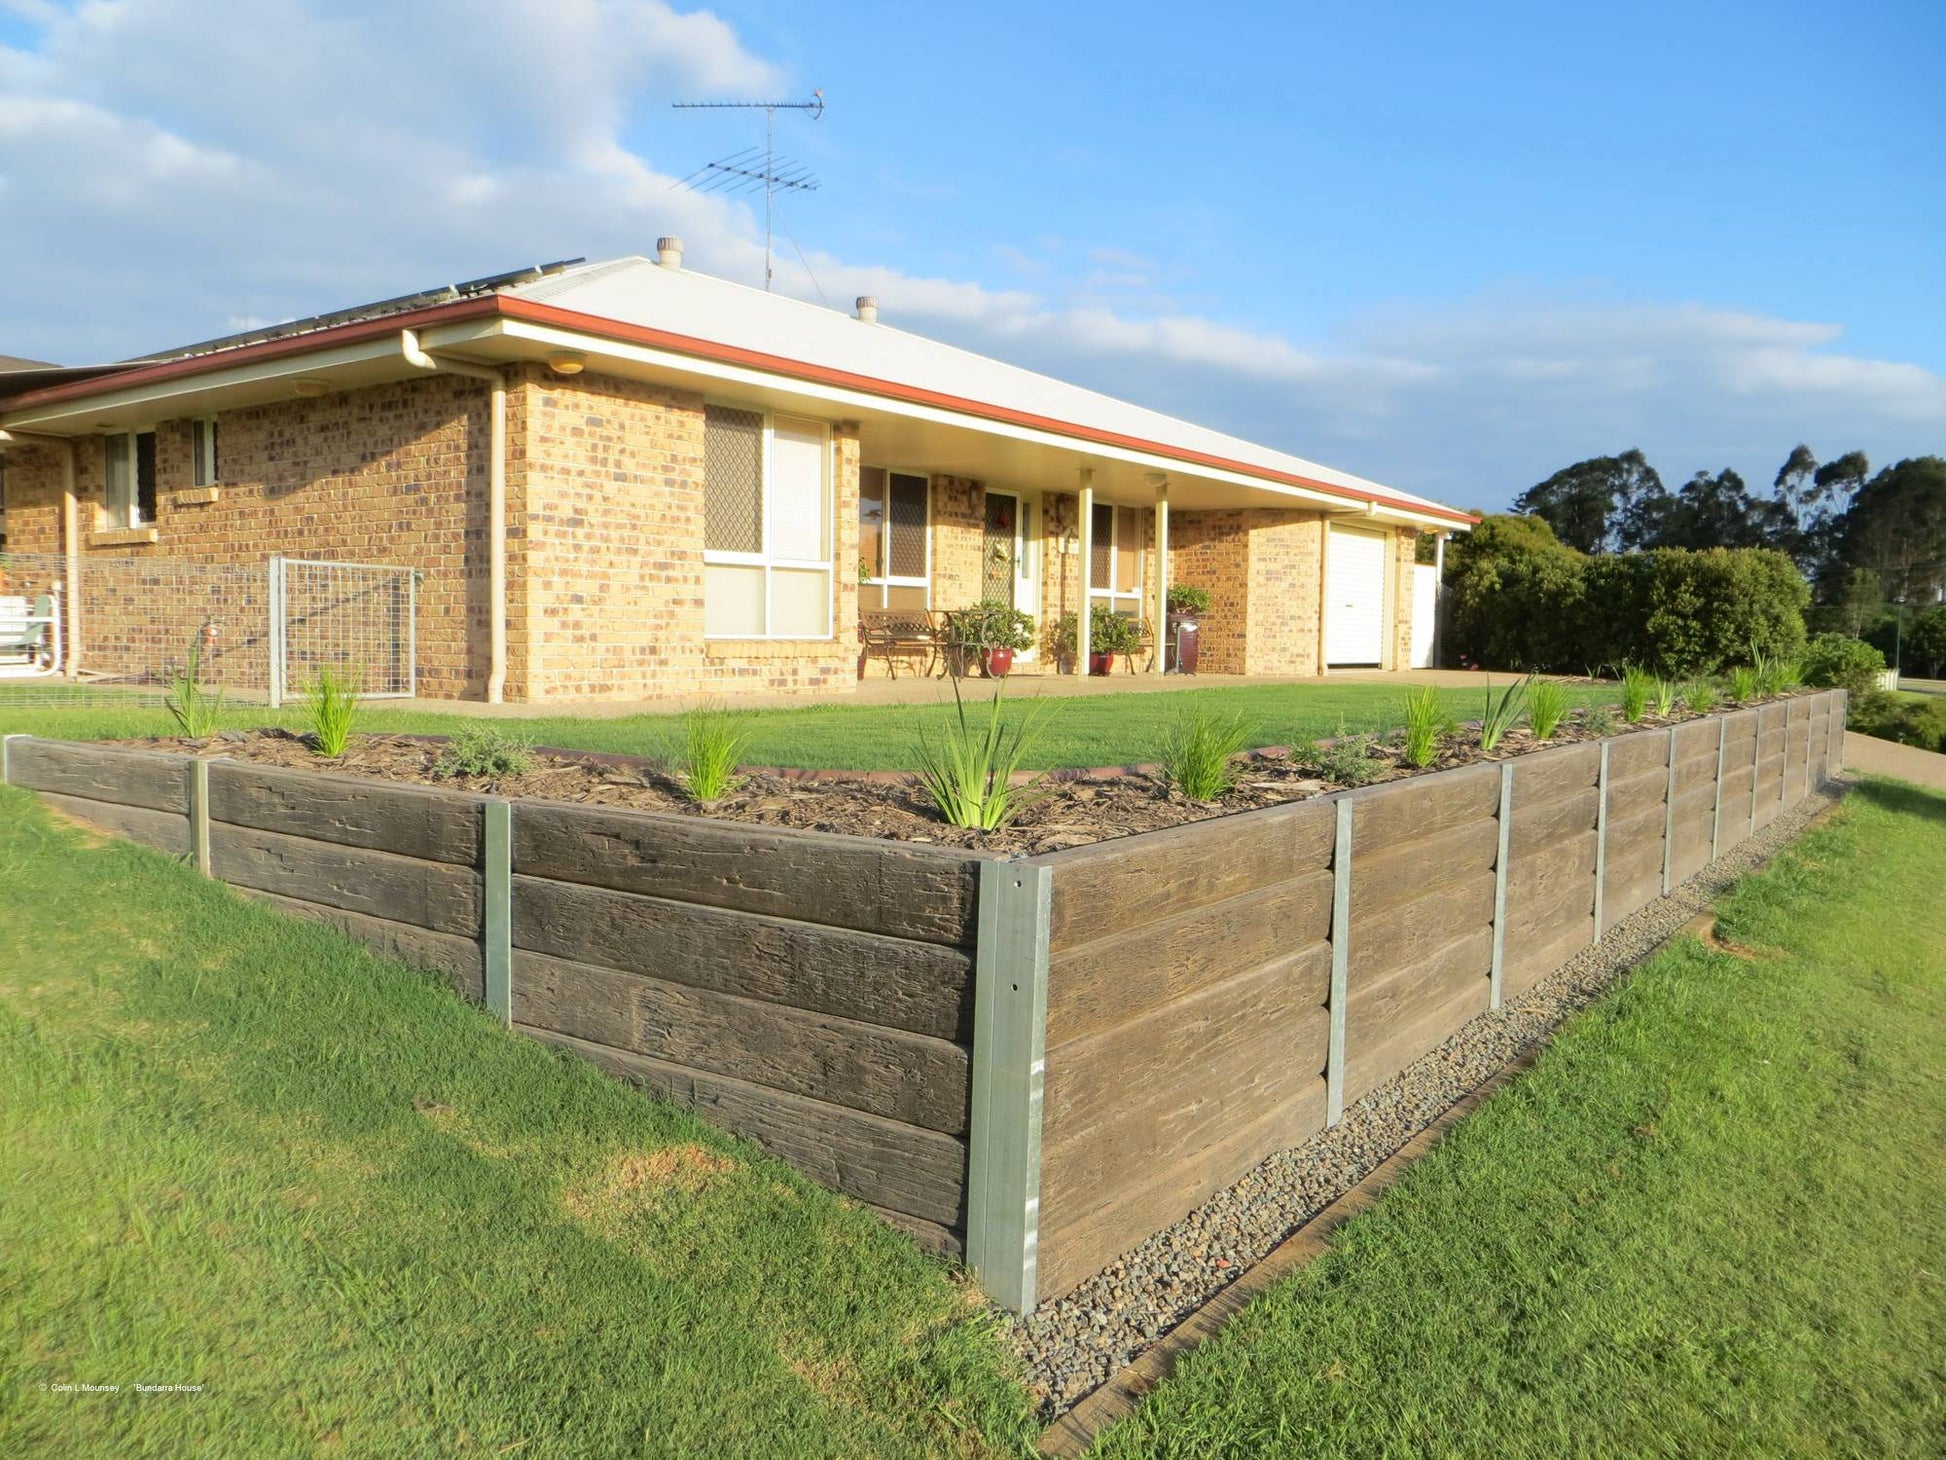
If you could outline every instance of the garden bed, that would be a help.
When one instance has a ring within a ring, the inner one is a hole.
[[[1576,711],[1544,742],[1524,728],[1515,729],[1489,754],[1469,734],[1447,735],[1430,765],[1408,765],[1398,744],[1371,741],[1364,757],[1333,756],[1331,747],[1272,747],[1251,751],[1237,788],[1216,800],[1195,801],[1171,789],[1158,765],[1139,765],[1016,776],[1016,781],[1042,780],[1041,792],[1010,825],[988,833],[950,826],[936,813],[909,772],[854,772],[751,767],[731,796],[701,804],[655,758],[539,747],[530,769],[517,775],[440,777],[436,772],[440,737],[369,734],[355,736],[344,756],[321,757],[306,737],[284,729],[232,730],[208,739],[158,738],[111,742],[133,748],[227,757],[251,763],[358,775],[506,797],[530,797],[719,819],[733,822],[981,850],[1007,855],[1036,855],[1301,800],[1358,785],[1377,784],[1604,737]],[[1660,728],[1699,717],[1680,709],[1667,717],[1651,713],[1627,730]]]

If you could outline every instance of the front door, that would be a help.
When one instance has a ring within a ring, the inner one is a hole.
[[[985,495],[982,567],[982,598],[1001,602],[1039,619],[1038,559],[1033,528],[1031,503],[1016,494],[988,491]],[[1033,657],[1033,649],[1019,655],[1022,659]]]

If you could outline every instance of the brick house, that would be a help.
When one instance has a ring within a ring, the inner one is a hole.
[[[0,370],[7,551],[58,556],[84,585],[90,564],[158,556],[209,564],[258,564],[274,553],[420,568],[416,630],[420,695],[532,701],[631,699],[745,691],[844,691],[861,675],[855,628],[861,608],[960,608],[998,596],[1050,626],[1061,614],[1123,613],[1157,621],[1167,583],[1196,583],[1213,591],[1201,667],[1222,674],[1315,675],[1337,666],[1404,667],[1410,641],[1415,537],[1466,529],[1470,516],[1423,499],[879,324],[872,300],[851,316],[684,270],[678,241],[662,240],[659,258],[556,265],[254,332],[109,367]],[[70,669],[114,672],[112,614],[81,595],[69,611]]]

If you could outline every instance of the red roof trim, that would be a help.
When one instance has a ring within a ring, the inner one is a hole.
[[[292,336],[129,369],[111,375],[48,387],[3,401],[8,410],[51,404],[228,368],[297,355],[395,334],[400,331],[498,313],[496,296],[485,296],[366,321],[359,321]]]
[[[53,404],[246,364],[294,356],[418,328],[496,314],[849,389],[1104,445],[1113,446],[1403,511],[1471,524],[1479,518],[1453,509],[1334,484],[1245,462],[956,396],[644,326],[635,325],[504,294],[497,294],[132,369],[107,376],[43,388],[3,402],[9,410]]]
[[[1210,467],[1406,511],[1471,524],[1480,520],[1475,516],[1449,508],[1346,487],[1235,460],[942,393],[643,326],[629,324],[521,298],[502,296],[503,313],[510,316],[757,369],[1040,430],[1063,436],[1150,453],[1191,464]]]

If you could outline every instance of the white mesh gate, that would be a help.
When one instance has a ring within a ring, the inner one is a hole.
[[[363,697],[410,697],[415,693],[417,571],[411,567],[275,557],[269,559],[270,705],[279,706],[286,697],[305,693],[320,668],[328,667],[346,676]]]

